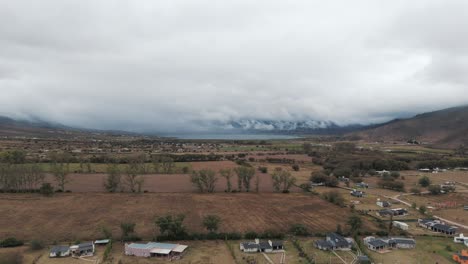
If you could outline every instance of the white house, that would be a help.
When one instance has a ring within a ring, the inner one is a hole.
[[[466,244],[464,245],[468,246],[468,237],[464,237],[464,236],[462,233],[457,237],[458,236],[454,237],[454,241],[455,243]]]
[[[391,205],[391,203],[387,201],[383,201],[379,199],[378,199],[376,203],[377,206],[384,207],[390,207]]]
[[[66,257],[70,255],[70,248],[69,246],[65,246],[57,245],[59,246],[55,246],[50,250],[49,257],[53,258],[58,257]]]
[[[407,230],[409,229],[409,225],[403,222],[397,221],[393,221],[393,226],[394,226],[403,230]]]
[[[240,243],[240,250],[243,252],[250,253],[263,252],[270,253],[278,250],[282,250],[284,249],[283,242],[281,241],[270,241],[272,240],[264,241],[260,241],[260,240],[256,238],[254,242],[244,242]]]

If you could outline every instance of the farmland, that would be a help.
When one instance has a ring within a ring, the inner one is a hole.
[[[346,210],[341,210],[315,196],[300,194],[218,194],[214,195],[206,194],[185,194],[181,193],[161,194],[72,194],[59,194],[51,198],[45,198],[38,195],[12,194],[0,194],[1,207],[5,217],[0,218],[0,237],[14,236],[26,240],[39,238],[49,241],[68,241],[92,239],[100,234],[100,226],[109,227],[116,236],[120,234],[119,228],[120,222],[132,220],[136,222],[136,232],[144,238],[151,239],[155,233],[155,218],[169,213],[174,214],[182,213],[186,215],[186,225],[188,230],[203,232],[202,217],[207,214],[218,214],[222,219],[220,230],[227,232],[238,232],[274,230],[287,231],[291,223],[300,223],[305,225],[315,232],[333,231],[338,223],[345,227],[345,222],[350,213]]]

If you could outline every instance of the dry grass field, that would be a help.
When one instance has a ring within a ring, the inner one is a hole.
[[[349,210],[340,209],[316,196],[296,193],[286,194],[249,194],[245,193],[231,194],[191,194],[187,193],[159,194],[115,194],[93,193],[79,194],[72,193],[59,195],[49,198],[31,194],[0,194],[0,208],[3,215],[0,219],[0,237],[14,236],[20,239],[30,240],[39,238],[49,241],[68,241],[94,239],[100,235],[100,227],[105,226],[111,228],[115,237],[120,235],[119,224],[124,221],[133,221],[137,224],[136,232],[144,238],[151,239],[155,231],[154,218],[161,215],[182,213],[186,215],[185,224],[190,231],[203,232],[202,222],[203,215],[216,214],[222,218],[221,231],[234,231],[241,232],[270,230],[285,231],[294,223],[302,223],[309,227],[312,232],[324,232],[334,230],[339,222],[343,227],[349,215]]]

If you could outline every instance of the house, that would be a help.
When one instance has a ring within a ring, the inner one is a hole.
[[[177,244],[158,243],[154,242],[150,242],[146,244],[136,243],[125,244],[125,255],[131,256],[146,257],[164,257],[173,259],[180,258],[188,247],[189,246]]]
[[[70,249],[72,256],[90,256],[94,255],[95,250],[95,246],[93,242],[86,242],[80,244],[71,246]]]
[[[457,237],[458,236],[454,237],[454,243],[466,244],[464,245],[468,246],[468,237],[464,237],[464,236],[465,235],[461,234]]]
[[[381,201],[379,198],[376,203],[377,207],[378,206],[386,208],[384,207],[390,207],[391,205],[391,203],[387,201]]]
[[[315,242],[315,245],[318,249],[323,250],[337,250],[346,251],[351,250],[352,245],[354,241],[350,238],[345,238],[335,233],[328,233],[325,240],[319,240]]]
[[[381,176],[386,174],[390,174],[390,171],[384,170],[380,171],[376,171],[377,174]]]
[[[400,208],[396,208],[394,209],[387,209],[379,210],[376,214],[382,217],[395,216],[403,216],[408,215],[408,211],[406,209]]]
[[[240,243],[240,249],[242,252],[251,253],[263,252],[268,253],[284,249],[284,246],[282,241],[270,241],[272,240],[264,241],[260,241],[259,239],[255,239],[255,241],[245,242]]]
[[[462,250],[460,253],[454,254],[452,258],[456,263],[463,264],[468,264],[468,251],[466,250]]]
[[[403,222],[397,221],[393,221],[392,223],[394,224],[392,225],[402,230],[407,230],[409,229],[409,225]]]
[[[411,249],[415,248],[417,242],[413,239],[407,238],[394,237],[396,238],[391,237],[387,238],[377,238],[370,236],[363,239],[364,243],[367,247],[369,249],[373,251],[381,252],[390,249]]]
[[[69,246],[57,245],[59,246],[55,246],[50,250],[49,257],[53,258],[58,257],[66,257],[70,255],[70,248]]]
[[[369,185],[367,183],[361,182],[362,183],[358,183],[354,186],[357,188],[369,188]]]
[[[364,196],[364,192],[356,190],[357,189],[353,189],[350,193],[352,196],[357,197],[362,197]]]
[[[421,172],[428,173],[432,172],[431,171],[431,169],[427,168],[422,168],[418,170]]]
[[[442,233],[448,235],[455,235],[457,231],[457,228],[452,226],[445,225],[444,223],[439,220],[427,219],[418,219],[418,225],[422,227],[430,230],[434,232],[437,232]]]

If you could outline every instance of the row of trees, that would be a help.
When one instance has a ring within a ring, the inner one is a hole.
[[[252,188],[252,181],[255,179],[254,183],[255,191],[259,191],[260,180],[259,176],[255,174],[255,168],[248,166],[240,166],[232,170],[230,169],[222,169],[219,173],[226,181],[226,192],[241,192],[243,191],[250,192]],[[205,170],[193,171],[191,175],[191,182],[198,191],[202,193],[206,192],[211,193],[215,191],[216,182],[219,181],[215,171],[206,169]],[[290,172],[277,168],[271,176],[274,190],[280,192],[289,192],[289,189],[296,184],[296,178],[292,176]],[[233,189],[233,182],[232,182],[234,175],[237,176],[237,189]]]

